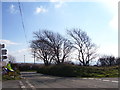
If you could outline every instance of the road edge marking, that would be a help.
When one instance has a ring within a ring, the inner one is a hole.
[[[104,81],[111,81],[109,80],[101,80]]]
[[[31,88],[36,90],[34,86],[27,80],[26,81],[26,82]]]
[[[20,87],[21,88],[26,88],[22,82],[23,81],[19,81]]]
[[[118,81],[110,81],[113,82],[118,83]]]

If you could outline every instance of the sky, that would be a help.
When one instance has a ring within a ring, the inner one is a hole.
[[[75,28],[79,28],[86,32],[91,39],[93,43],[95,43],[98,47],[97,53],[100,55],[112,55],[116,57],[118,56],[118,0],[97,0],[92,1],[92,0],[88,2],[87,0],[67,2],[65,2],[65,0],[50,0],[46,2],[20,2],[22,14],[23,22],[24,20],[25,32],[22,26],[22,21],[20,13],[19,6],[18,2],[2,2],[2,38],[0,41],[1,42],[5,44],[9,55],[13,55],[16,59],[16,62],[24,62],[24,54],[25,56],[25,62],[33,62],[33,58],[31,54],[30,43],[30,41],[34,39],[33,36],[33,32],[44,29],[46,29],[50,30],[54,32],[57,32],[66,37],[66,30],[69,30]]]

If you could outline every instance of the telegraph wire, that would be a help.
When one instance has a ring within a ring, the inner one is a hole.
[[[27,41],[27,37],[26,33],[25,26],[23,18],[22,10],[21,5],[19,1],[20,0],[18,0],[18,4],[20,13],[22,24],[22,26],[23,28],[26,41],[26,42],[28,45]],[[34,65],[35,63],[35,51],[34,53]],[[24,64],[25,62],[25,54],[24,56]],[[23,6],[23,5],[22,4],[22,6]]]
[[[21,6],[19,0],[18,0],[18,4],[20,13],[22,24],[22,26],[23,28],[26,41],[27,44],[27,37],[26,33],[25,26],[24,22],[23,17]]]

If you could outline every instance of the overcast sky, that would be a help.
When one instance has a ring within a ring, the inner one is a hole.
[[[64,36],[66,36],[66,29],[79,28],[87,32],[87,33],[92,40],[92,42],[96,44],[99,48],[98,47],[98,52],[101,56],[101,54],[113,55],[117,57],[118,53],[118,5],[118,1],[112,0],[103,0],[97,1],[99,0],[89,2],[85,1],[79,2],[64,2],[64,0],[61,1],[57,0],[51,0],[48,2],[21,2],[21,9],[23,14],[23,18],[25,27],[25,33],[22,26],[22,24],[18,2],[2,2],[2,38],[1,42],[6,44],[6,48],[8,49],[8,54],[15,56],[17,62],[23,62],[24,60],[24,54],[26,57],[26,62],[33,62],[33,58],[32,58],[29,46],[31,40],[33,40],[33,33],[34,31],[38,31],[40,29],[46,29],[50,30],[54,32],[58,32]],[[26,33],[26,37],[25,39],[25,35]]]

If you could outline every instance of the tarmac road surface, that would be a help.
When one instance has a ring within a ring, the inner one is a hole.
[[[102,90],[103,87],[104,88],[112,88],[110,89],[118,88],[118,78],[75,78],[71,77],[73,78],[69,77],[70,78],[66,77],[58,77],[46,75],[35,73],[37,72],[21,72],[21,76],[24,78],[20,80],[16,80],[4,81],[2,84],[2,86],[3,90],[5,89],[3,88],[19,88],[23,89],[30,88],[33,90],[36,90],[36,88],[101,88],[101,89]],[[103,89],[104,90],[106,89]]]

